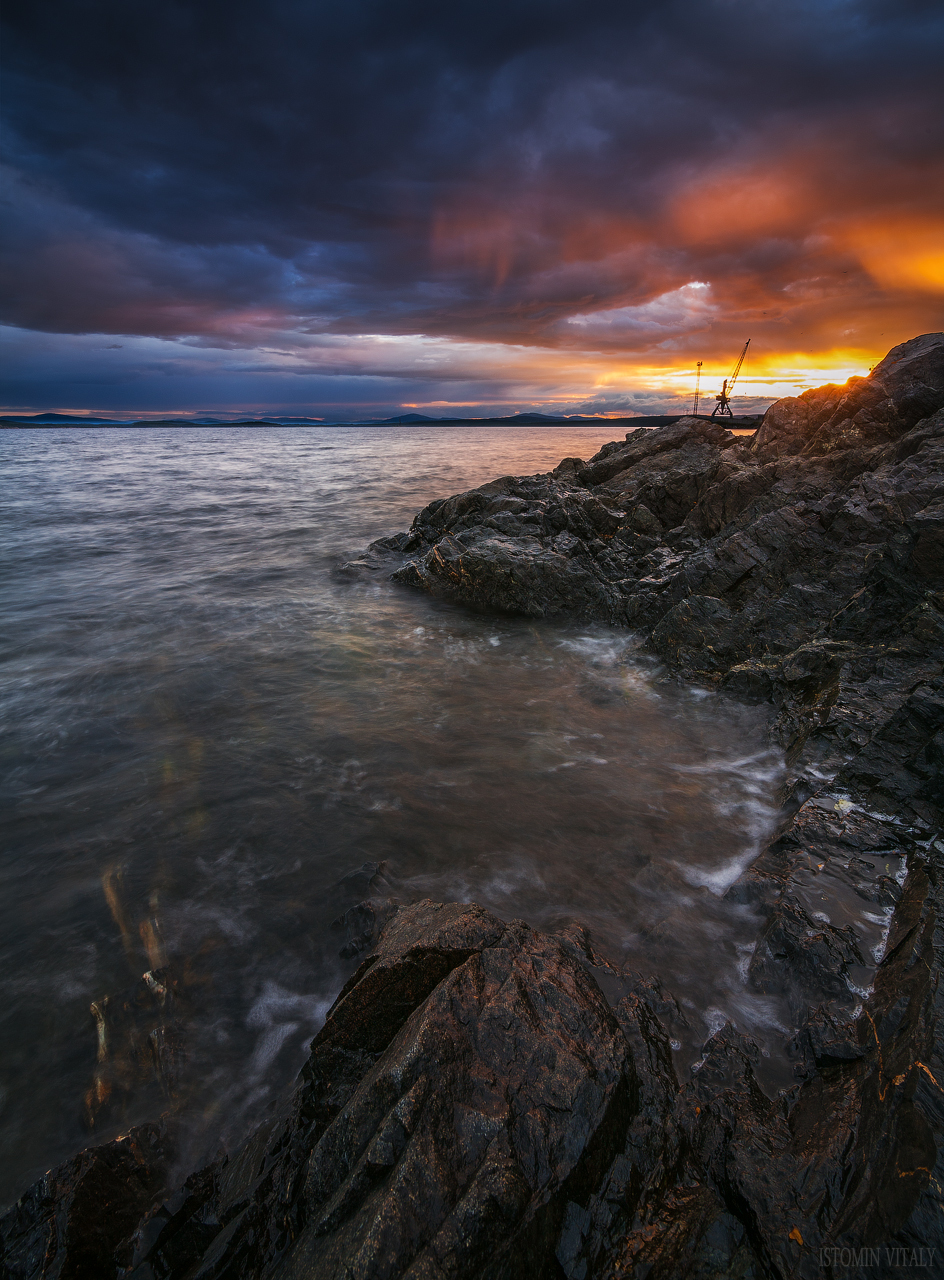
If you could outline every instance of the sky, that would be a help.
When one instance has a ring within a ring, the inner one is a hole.
[[[944,10],[938,0],[451,0],[184,0],[6,0],[0,411],[136,414],[285,414],[349,420],[407,412],[464,416],[526,411],[617,415],[674,412],[690,403],[697,360],[709,398],[752,339],[735,409],[748,413],[776,397],[865,372],[896,342],[944,327]]]

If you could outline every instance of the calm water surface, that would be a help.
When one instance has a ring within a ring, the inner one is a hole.
[[[756,713],[663,681],[626,632],[481,616],[384,583],[336,582],[330,570],[375,537],[407,527],[419,506],[499,475],[544,471],[571,453],[588,458],[607,438],[600,428],[456,428],[13,430],[1,433],[3,854],[0,860],[0,1138],[0,1202],[12,1200],[34,1176],[83,1146],[172,1107],[186,1115],[194,1152],[236,1139],[296,1074],[308,1042],[356,960],[338,955],[347,938],[330,924],[371,890],[363,864],[383,864],[371,891],[399,899],[477,900],[501,915],[552,928],[583,920],[607,955],[659,974],[684,1003],[678,1043],[682,1061],[726,1018],[777,1038],[777,1010],[742,985],[757,922],[719,897],[768,832],[782,762],[767,749]]]

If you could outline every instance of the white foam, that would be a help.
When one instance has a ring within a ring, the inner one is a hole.
[[[703,1012],[702,1016],[708,1028],[709,1038],[713,1036],[725,1026],[730,1020],[727,1014],[723,1011],[714,1007],[710,1007]]]
[[[782,1021],[782,1010],[777,999],[772,997],[741,990],[731,992],[726,999],[730,1010],[728,1018],[736,1026],[748,1032],[759,1030],[773,1030],[785,1036],[791,1034]]]
[[[262,991],[250,1008],[245,1020],[248,1027],[260,1029],[248,1070],[252,1078],[258,1078],[271,1065],[287,1040],[303,1028],[314,1034],[323,1024],[332,1000],[319,994],[307,994],[293,992],[272,981],[267,981]]]
[[[296,1022],[279,1023],[265,1030],[258,1039],[249,1066],[249,1074],[253,1079],[260,1077],[276,1058],[284,1043],[299,1028]]]
[[[863,913],[864,918],[870,922],[881,926],[881,932],[879,940],[870,950],[876,964],[881,963],[886,951],[891,929],[894,908],[890,907],[881,915],[867,912]]]
[[[632,647],[624,636],[608,635],[585,635],[577,637],[557,640],[557,647],[591,658],[595,664],[615,665],[626,651]]]
[[[752,863],[757,855],[753,848],[728,861],[719,868],[708,870],[688,865],[676,863],[684,879],[693,886],[706,888],[716,896],[722,896],[726,891]]]
[[[745,984],[748,980],[748,975],[750,963],[756,948],[756,942],[748,943],[736,943],[735,948],[739,956],[736,967],[740,980]]]

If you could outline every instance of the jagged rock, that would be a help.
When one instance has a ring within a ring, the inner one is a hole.
[[[0,1244],[4,1275],[13,1280],[33,1280],[34,1276],[54,1280],[99,1280],[116,1275],[133,1260],[132,1236],[141,1220],[165,1194],[174,1153],[173,1144],[164,1125],[149,1124],[130,1130],[126,1136],[82,1153],[47,1174],[29,1189],[0,1221]]]
[[[802,1041],[811,1069],[789,1099],[769,1099],[758,1082],[758,1048],[729,1025],[710,1038],[691,1080],[679,1081],[663,1021],[674,1003],[643,978],[610,1006],[594,976],[606,972],[581,931],[557,939],[496,918],[477,906],[422,903],[399,910],[339,997],[313,1045],[294,1098],[239,1150],[187,1179],[178,1192],[154,1204],[167,1167],[156,1129],[85,1154],[40,1182],[3,1222],[8,1264],[15,1276],[132,1276],[138,1279],[381,1275],[410,1277],[633,1276],[727,1276],[735,1259],[743,1276],[813,1276],[818,1247],[845,1242],[859,1218],[891,1239],[921,1200],[934,1154],[933,1124],[916,1092],[928,1056],[932,914],[927,877],[916,874],[865,1016],[844,1024],[818,1011]]]
[[[912,423],[933,413],[940,407],[944,388],[944,334],[933,333],[920,336],[894,347],[870,373],[870,379],[881,384],[903,420]]]
[[[620,616],[619,600],[595,564],[591,548],[566,531],[547,548],[536,539],[496,535],[454,538],[448,535],[440,539],[421,562],[413,561],[393,575],[396,581],[416,586],[471,606],[534,617],[552,617],[573,612],[575,601],[586,616],[612,622]]]
[[[832,385],[777,402],[767,413],[751,449],[757,457],[768,459],[790,454],[822,455],[838,450],[897,439],[921,419],[934,413],[944,401],[944,334],[926,334],[893,348],[866,378],[852,377],[844,387]]]
[[[664,1022],[678,1006],[646,979],[610,980],[612,1006],[596,981],[614,973],[595,956],[584,930],[549,938],[518,922],[507,924],[474,905],[417,904],[397,911],[330,1011],[291,1101],[238,1150],[191,1177],[158,1205],[155,1193],[168,1169],[155,1132],[140,1156],[120,1143],[85,1154],[40,1182],[2,1223],[8,1264],[16,1277],[131,1274],[139,1279],[383,1275],[409,1277],[626,1276],[728,1276],[816,1276],[818,1248],[894,1240],[915,1211],[923,1215],[940,1128],[940,1104],[933,1092],[934,904],[929,877],[916,866],[901,902],[892,936],[860,1017],[818,1007],[797,1039],[802,1078],[793,1092],[771,1100],[758,1082],[758,1048],[729,1025],[711,1037],[690,1081],[677,1077]],[[104,1163],[119,1180],[91,1214],[76,1211],[91,1171]]]
[[[780,901],[758,944],[749,968],[750,979],[757,989],[766,992],[786,992],[796,1014],[801,1016],[807,1005],[829,998],[848,996],[854,969],[866,970],[866,962],[860,951],[855,930],[850,926],[839,928],[827,922],[815,919],[799,905],[786,901]]]
[[[157,1230],[139,1229],[135,1276],[320,1275],[376,1274],[421,1276],[491,1274],[515,1276],[551,1263],[569,1198],[586,1195],[620,1150],[636,1104],[630,1050],[619,1024],[587,970],[563,944],[520,923],[506,924],[477,907],[421,903],[401,911],[385,929],[380,946],[345,986],[315,1041],[289,1116],[262,1128],[243,1152],[212,1167],[155,1215]],[[193,1241],[195,1216],[203,1236],[199,1255],[178,1246],[182,1231]]]
[[[730,445],[736,438],[721,425],[689,416],[670,425],[652,430],[641,428],[626,435],[626,445],[604,446],[585,468],[578,472],[579,481],[588,487],[604,484],[620,474],[648,459],[689,446],[695,441],[714,446]]]

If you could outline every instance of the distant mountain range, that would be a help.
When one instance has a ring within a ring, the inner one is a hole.
[[[72,414],[65,414],[50,412],[32,415],[3,415],[2,420],[8,422],[16,421],[25,423],[29,422],[53,425],[59,424],[64,425],[104,425],[117,422],[115,419]],[[130,424],[132,419],[122,420],[122,424]]]
[[[577,422],[589,422],[607,420],[583,415],[550,415],[534,412],[527,412],[507,416],[483,418],[465,416],[461,417],[433,417],[416,413],[398,415],[383,419],[365,420],[376,425],[422,423],[462,422],[539,424],[544,423]]]
[[[492,417],[434,417],[413,413],[378,419],[340,421],[309,417],[268,416],[260,418],[228,420],[215,417],[148,419],[122,419],[49,412],[31,415],[0,415],[0,426],[73,427],[114,426],[118,427],[185,426],[368,426],[463,424],[472,425],[546,425],[631,423],[637,426],[656,427],[676,422],[684,414],[636,416],[619,418],[607,418],[582,415],[548,415],[534,412]],[[733,425],[749,426],[759,422],[762,415],[748,415],[726,420]]]

